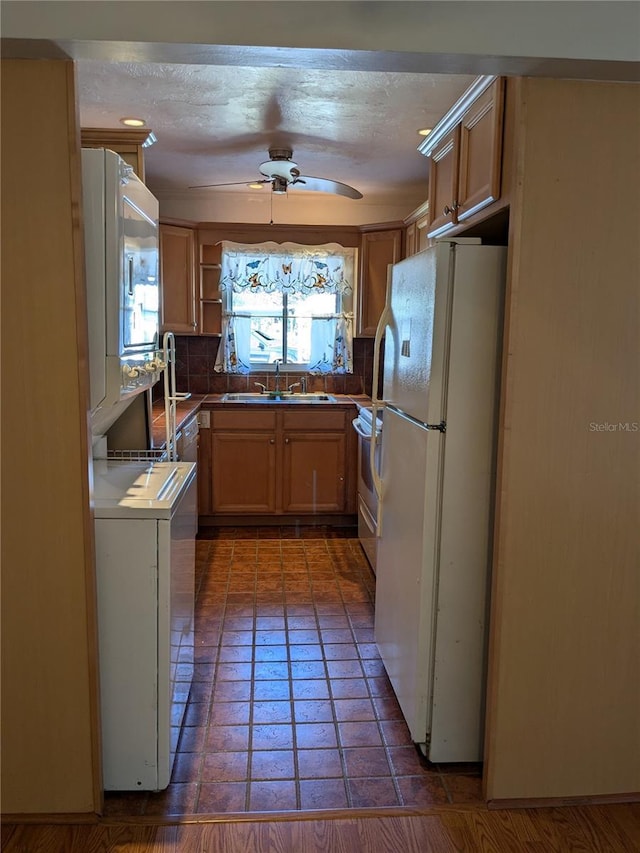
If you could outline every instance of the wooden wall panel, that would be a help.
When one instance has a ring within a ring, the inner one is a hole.
[[[640,466],[639,395],[640,192],[640,88],[636,85],[526,79],[521,83],[517,125],[517,179],[511,214],[511,277],[508,300],[493,601],[487,745],[486,790],[489,799],[618,795],[640,790],[640,561],[638,527],[638,487]]]
[[[73,65],[67,61],[3,60],[2,65],[2,545],[2,808],[4,813],[88,813],[98,810],[101,798],[97,735],[97,688],[94,608],[93,533],[89,504],[86,331],[83,259],[80,226],[80,162]]]

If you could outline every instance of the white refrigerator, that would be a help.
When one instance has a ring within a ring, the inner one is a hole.
[[[377,342],[384,335],[382,464],[379,484],[380,510],[374,637],[413,739],[432,762],[473,762],[482,760],[488,594],[492,539],[497,398],[506,257],[506,248],[480,245],[478,241],[443,241],[394,265]]]

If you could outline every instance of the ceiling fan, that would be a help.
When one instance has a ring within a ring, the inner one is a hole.
[[[269,160],[260,164],[259,169],[264,178],[254,181],[245,181],[208,185],[193,186],[189,189],[221,187],[226,186],[260,184],[271,184],[273,193],[278,194],[286,194],[290,187],[310,191],[317,191],[336,194],[355,199],[363,198],[362,193],[347,184],[327,179],[301,175],[298,165],[292,159],[293,153],[291,149],[285,148],[271,148],[269,152]]]

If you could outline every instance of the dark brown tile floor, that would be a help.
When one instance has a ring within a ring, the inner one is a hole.
[[[105,814],[109,816],[247,812],[430,805],[480,801],[480,766],[440,766],[427,763],[414,746],[375,645],[373,633],[375,579],[353,529],[268,527],[264,528],[213,528],[200,531],[197,546],[196,586],[195,675],[188,700],[171,782],[163,793],[106,793]]]

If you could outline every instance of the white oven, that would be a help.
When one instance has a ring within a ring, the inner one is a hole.
[[[376,570],[378,501],[371,465],[371,442],[373,431],[373,414],[371,408],[361,407],[357,418],[353,422],[353,426],[358,435],[358,534],[361,544],[374,571]],[[381,443],[380,438],[382,430],[382,410],[378,410],[375,423],[376,441],[374,456],[374,463],[379,474],[380,468]]]

